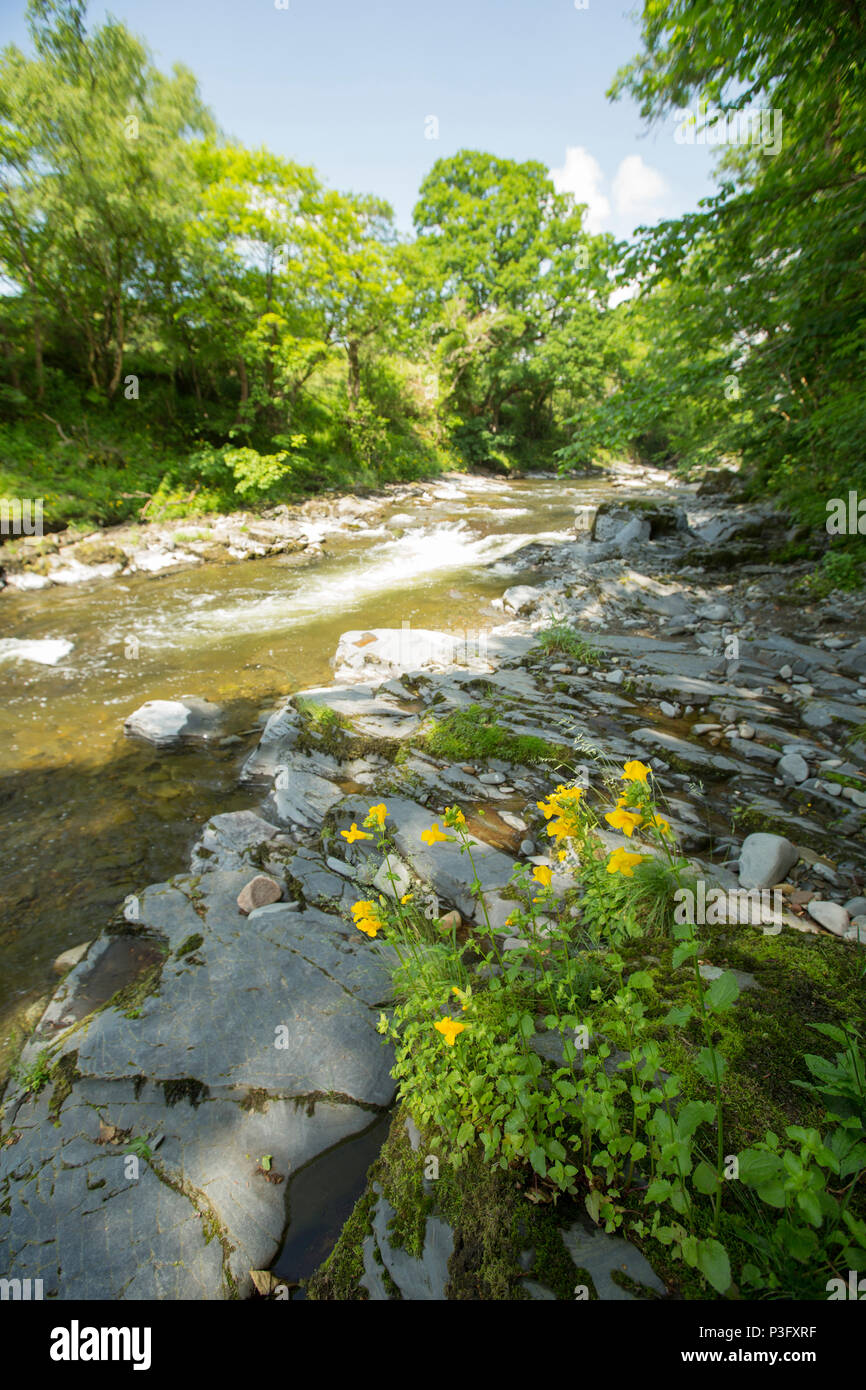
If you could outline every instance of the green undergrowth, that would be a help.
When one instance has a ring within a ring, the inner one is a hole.
[[[556,1279],[526,1253],[525,1213],[550,1211],[557,1232],[577,1217],[640,1247],[673,1296],[694,1299],[756,1297],[821,1299],[844,1270],[866,1268],[866,1060],[864,1056],[864,960],[856,945],[773,925],[753,926],[736,908],[718,924],[694,923],[696,867],[683,857],[661,808],[651,769],[634,759],[593,789],[560,785],[538,804],[553,851],[547,864],[516,867],[508,892],[515,906],[493,923],[475,870],[472,833],[460,807],[450,806],[421,838],[433,849],[445,839],[464,852],[480,910],[468,941],[452,924],[421,922],[411,896],[356,904],[353,925],[391,950],[395,1005],[378,1023],[394,1047],[398,1100],[417,1124],[432,1175],[395,1132],[375,1177],[396,1209],[391,1240],[418,1254],[431,1200],[456,1233],[447,1297],[513,1299],[527,1273],[552,1288]],[[387,807],[380,804],[366,818],[387,867],[394,851]],[[599,832],[608,825],[624,834],[620,849],[609,850]]]
[[[454,711],[441,719],[432,719],[424,735],[417,742],[434,757],[453,762],[473,762],[495,757],[503,761],[527,765],[558,761],[567,750],[535,735],[516,735],[497,724],[495,712],[480,704],[474,704],[466,708]]]

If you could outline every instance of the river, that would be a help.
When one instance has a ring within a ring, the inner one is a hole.
[[[0,1070],[13,1022],[53,987],[51,964],[60,951],[96,936],[127,894],[186,868],[188,850],[209,815],[254,805],[256,792],[238,786],[238,773],[265,715],[289,693],[333,678],[330,663],[342,631],[402,625],[474,633],[504,621],[490,601],[522,578],[521,560],[508,558],[529,541],[562,539],[573,528],[575,507],[607,493],[606,484],[545,480],[506,481],[461,477],[431,485],[427,501],[396,501],[373,526],[326,538],[326,558],[303,569],[284,556],[225,565],[208,564],[156,577],[141,575],[0,597],[0,734],[4,751],[0,795],[5,868],[0,906]],[[186,693],[209,698],[227,709],[226,732],[240,734],[241,743],[167,753],[128,740],[122,721],[145,700],[178,698]]]

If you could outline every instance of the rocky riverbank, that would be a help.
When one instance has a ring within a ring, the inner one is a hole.
[[[581,767],[591,783],[611,761],[639,758],[652,766],[679,842],[705,880],[727,891],[776,889],[782,906],[716,942],[708,969],[737,968],[761,1002],[737,1005],[752,1048],[784,1049],[786,1035],[855,994],[866,931],[862,840],[866,809],[866,600],[845,594],[818,600],[794,589],[809,562],[780,563],[799,538],[796,526],[773,510],[623,472],[621,498],[577,511],[572,541],[530,547],[522,557],[538,578],[504,593],[501,626],[473,636],[381,629],[344,633],[335,658],[335,683],[296,694],[274,713],[241,772],[256,809],[215,816],[204,826],[186,871],[136,894],[66,975],[30,1039],[3,1102],[0,1160],[0,1237],[9,1253],[9,1276],[43,1279],[46,1296],[73,1298],[221,1298],[269,1288],[298,1170],[380,1120],[395,1100],[390,1054],[375,1026],[391,990],[387,961],[352,924],[351,907],[390,885],[365,848],[340,836],[376,802],[387,801],[399,856],[399,889],[424,895],[432,914],[479,926],[469,866],[451,844],[425,845],[419,835],[449,804],[461,804],[478,845],[474,858],[494,927],[503,925],[514,905],[509,883],[516,863],[551,864],[538,800]],[[424,1137],[402,1109],[368,1188],[327,1269],[312,1283],[315,1297],[390,1297],[564,1297],[581,1270],[599,1297],[629,1297],[613,1268],[660,1296],[672,1289],[669,1270],[654,1271],[636,1249],[608,1243],[577,1215],[536,1218],[484,1173],[437,1187],[424,1173]],[[180,701],[130,714],[126,731],[166,749],[208,734],[209,709]],[[775,1075],[757,1079],[744,1059],[741,1096],[771,1116],[788,1104]],[[480,1209],[495,1199],[508,1209],[496,1235]],[[604,831],[609,848],[627,848],[625,836]],[[414,1236],[394,1239],[394,1215]]]

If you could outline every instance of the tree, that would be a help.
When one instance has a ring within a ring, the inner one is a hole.
[[[92,390],[110,399],[121,384],[125,347],[154,300],[154,285],[172,275],[195,187],[186,143],[190,134],[213,128],[191,74],[178,66],[169,79],[152,68],[145,48],[122,26],[109,21],[89,36],[84,29],[85,6],[73,0],[31,0],[27,16],[37,56],[31,59],[12,46],[0,54],[0,161],[0,264],[6,276],[27,298],[33,323],[34,369],[41,390],[43,326],[47,314],[60,318],[82,359]]]
[[[455,418],[458,439],[469,456],[482,457],[515,447],[518,439],[539,442],[552,433],[552,402],[557,392],[585,391],[593,378],[602,381],[610,238],[589,236],[582,230],[582,210],[569,194],[557,194],[545,168],[537,162],[518,163],[478,152],[466,151],[437,162],[422,185],[414,216],[420,258],[427,263],[422,303],[447,384],[446,407]]]
[[[725,147],[719,165],[721,189],[695,214],[665,223],[645,234],[626,272],[641,276],[646,287],[666,281],[684,285],[687,299],[704,291],[703,341],[714,340],[736,365],[740,398],[749,405],[731,439],[766,481],[802,493],[866,481],[861,442],[866,424],[864,321],[866,286],[862,212],[866,167],[866,75],[863,9],[848,0],[759,0],[745,7],[730,0],[646,0],[643,10],[643,52],[616,77],[611,94],[631,93],[648,119],[657,120],[691,107],[699,125],[718,133],[717,105],[737,114],[761,107],[781,123],[781,141],[758,139]],[[701,331],[700,317],[692,315],[694,340]]]

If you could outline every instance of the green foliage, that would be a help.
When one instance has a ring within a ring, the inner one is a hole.
[[[858,589],[863,586],[863,562],[851,551],[832,548],[824,554],[820,567],[807,577],[802,587],[817,597],[825,597],[834,590],[851,591]]]
[[[26,1093],[32,1095],[38,1095],[43,1089],[51,1078],[52,1072],[50,1050],[42,1049],[34,1060],[26,1067],[19,1065],[14,1072],[14,1079],[18,1086]]]
[[[474,705],[457,710],[440,720],[432,719],[424,738],[425,746],[433,756],[457,762],[465,762],[496,757],[505,761],[528,764],[557,760],[558,750],[544,739],[531,735],[516,735],[497,725],[495,713],[480,705]]]
[[[630,830],[629,850],[606,851],[597,835],[598,818],[583,788],[559,786],[540,806],[562,863],[580,879],[580,898],[556,892],[550,869],[517,867],[511,887],[515,907],[503,927],[492,926],[472,856],[473,844],[462,813],[452,806],[426,836],[433,847],[444,837],[468,856],[480,922],[462,945],[456,931],[418,922],[406,900],[356,905],[355,925],[386,943],[394,968],[397,1008],[378,1025],[395,1046],[398,1092],[432,1145],[455,1170],[480,1159],[489,1167],[519,1174],[534,1202],[580,1195],[590,1218],[611,1233],[619,1230],[688,1269],[712,1297],[748,1289],[753,1296],[825,1298],[828,1279],[866,1267],[866,1222],[858,1186],[866,1167],[866,1068],[856,1025],[816,1024],[814,1030],[841,1048],[832,1060],[806,1053],[811,1082],[793,1081],[814,1098],[823,1123],[784,1124],[782,1139],[768,1127],[737,1154],[728,1153],[726,1094],[731,1067],[724,1043],[741,989],[730,968],[707,982],[701,971],[710,943],[698,938],[693,922],[673,919],[674,892],[689,883],[689,864],[677,854],[669,826],[658,810],[649,769],[632,761],[609,789],[616,801],[606,820]],[[652,931],[653,949],[667,954],[675,997],[647,965],[658,957],[634,958]],[[674,1073],[665,1055],[681,1039],[689,1075]],[[390,836],[382,829],[379,844],[389,865]],[[384,825],[372,807],[366,826]],[[661,852],[651,857],[643,840]]]
[[[537,633],[537,644],[547,653],[560,653],[570,656],[581,664],[589,666],[597,665],[601,655],[598,649],[588,643],[565,621],[555,623]]]
[[[736,453],[754,468],[757,484],[781,491],[810,521],[824,521],[826,500],[866,484],[860,439],[864,429],[864,265],[860,224],[866,106],[859,27],[830,0],[788,6],[783,24],[774,0],[743,7],[732,0],[645,0],[642,15],[643,52],[617,75],[610,94],[632,96],[647,119],[675,122],[684,141],[715,122],[717,108],[733,113],[764,110],[774,123],[757,140],[727,146],[719,156],[719,191],[696,213],[658,224],[624,257],[620,283],[638,282],[643,295],[628,312],[637,331],[637,344],[617,369],[614,392],[575,422],[575,438],[564,458],[598,445],[629,446],[639,454],[641,437],[651,434],[655,456],[690,464]]]

